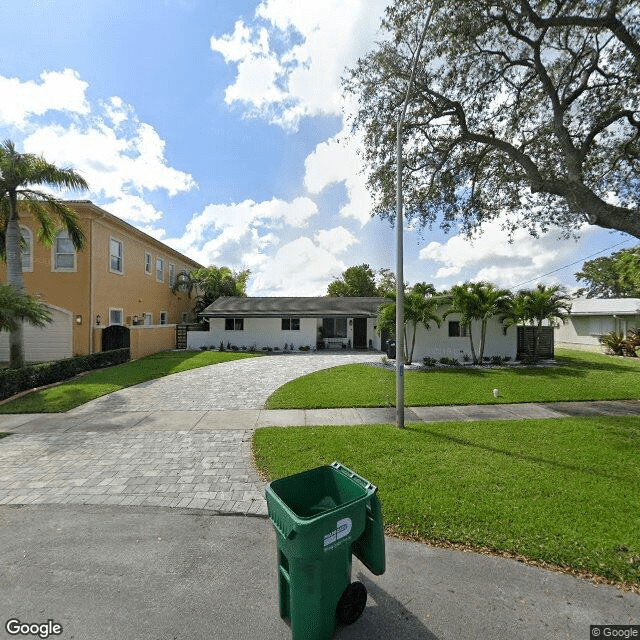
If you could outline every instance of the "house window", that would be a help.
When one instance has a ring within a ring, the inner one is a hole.
[[[162,311],[161,313],[160,311],[160,325],[164,325],[168,324],[167,317],[168,319],[168,315],[166,311]]]
[[[244,318],[225,318],[225,331],[244,331]]]
[[[75,270],[76,262],[76,253],[72,242],[67,231],[62,229],[56,236],[54,243],[54,270],[67,271]]]
[[[150,253],[146,252],[145,252],[144,256],[145,264],[144,268],[145,274],[151,275],[152,271],[152,257]]]
[[[339,318],[323,318],[323,332],[325,338],[347,338],[347,318]]]
[[[164,260],[161,258],[157,258],[156,261],[156,280],[159,282],[164,282]]]
[[[463,325],[458,321],[449,321],[448,326],[448,333],[449,337],[468,337],[467,329],[467,325]]]
[[[281,327],[283,331],[300,331],[300,318],[282,318]]]
[[[150,312],[145,312],[144,315],[144,325],[147,326],[152,326],[153,324],[153,314]]]
[[[110,238],[110,268],[111,272],[119,273],[123,273],[123,246],[122,242],[114,238]]]
[[[26,227],[20,227],[22,239],[21,251],[22,271],[25,272],[33,272],[33,245],[32,232]]]
[[[169,286],[172,287],[175,285],[176,279],[176,268],[174,264],[169,263]]]
[[[109,325],[123,325],[123,309],[119,308],[109,308]]]

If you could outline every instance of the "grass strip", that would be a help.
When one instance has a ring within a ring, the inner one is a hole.
[[[640,396],[640,358],[618,358],[579,351],[557,350],[555,365],[540,367],[475,368],[465,367],[428,369],[421,371],[405,371],[405,406],[419,406],[599,400],[636,399]],[[313,373],[283,385],[268,399],[267,409],[298,408],[381,407],[395,405],[395,372],[377,367],[357,364],[336,367]],[[492,389],[499,389],[499,397],[494,397]]]
[[[10,401],[0,404],[0,414],[23,413],[47,413],[64,412],[99,397],[133,385],[179,372],[238,359],[258,356],[253,354],[230,352],[213,352],[172,351],[156,353],[127,363],[104,369],[94,371],[59,385],[33,392]]]
[[[387,424],[346,427],[266,428],[255,431],[254,448],[257,465],[271,480],[338,460],[378,486],[385,524],[404,535],[467,544],[523,555],[534,560],[598,574],[610,580],[638,584],[640,580],[640,497],[637,480],[637,460],[640,453],[640,420],[632,417],[606,417],[519,421],[513,423],[498,421],[409,424],[404,431]]]

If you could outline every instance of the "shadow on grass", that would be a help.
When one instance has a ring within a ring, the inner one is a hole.
[[[527,462],[537,463],[569,471],[615,480],[627,480],[624,477],[617,475],[604,472],[599,469],[575,465],[551,460],[536,456],[514,452],[510,450],[498,448],[449,435],[430,430],[431,429],[418,428],[414,425],[410,424],[406,426],[407,431],[411,431],[417,434],[421,434],[428,435],[440,440],[497,454]]]

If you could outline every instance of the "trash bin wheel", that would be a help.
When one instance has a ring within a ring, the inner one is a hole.
[[[336,615],[339,622],[344,625],[348,625],[352,624],[358,619],[365,609],[367,598],[367,591],[365,586],[361,582],[357,581],[348,585],[344,591],[337,605]]]

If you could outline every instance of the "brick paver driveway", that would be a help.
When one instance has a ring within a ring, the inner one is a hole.
[[[84,412],[186,410],[261,409],[267,399],[277,388],[294,379],[316,371],[344,364],[380,361],[382,353],[363,352],[343,354],[282,355],[243,359],[187,371],[133,386],[92,401],[76,409],[73,413]]]
[[[0,504],[86,504],[139,505],[205,509],[228,513],[266,514],[264,487],[252,466],[250,444],[253,431],[241,418],[230,428],[217,428],[214,421],[202,417],[234,409],[261,409],[269,395],[282,384],[307,373],[342,364],[380,360],[380,354],[284,355],[238,360],[180,373],[134,386],[95,400],[64,414],[48,414],[37,416],[17,429],[14,435],[0,440]]]

